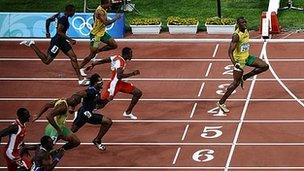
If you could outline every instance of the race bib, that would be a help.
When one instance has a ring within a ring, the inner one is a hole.
[[[85,111],[84,114],[86,116],[89,118],[93,115],[88,111]]]
[[[245,44],[241,44],[240,49],[241,53],[242,52],[248,51],[250,46],[249,43],[243,43]]]
[[[55,54],[59,49],[58,46],[54,45],[51,50],[51,52]]]

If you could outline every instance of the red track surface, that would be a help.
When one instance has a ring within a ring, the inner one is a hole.
[[[221,90],[218,86],[231,83],[231,75],[224,74],[226,65],[230,65],[227,55],[228,44],[219,44],[219,49],[215,51],[217,43],[119,43],[119,47],[129,46],[133,48],[135,59],[126,66],[129,71],[137,69],[141,70],[141,75],[130,80],[135,85],[142,90],[144,95],[134,111],[139,117],[138,121],[124,120],[122,113],[129,103],[130,96],[121,94],[100,112],[114,120],[113,126],[104,138],[104,142],[108,144],[107,152],[100,152],[93,146],[89,144],[84,144],[74,150],[68,151],[58,166],[63,167],[84,167],[77,170],[94,170],[98,170],[151,169],[158,170],[171,169],[192,170],[196,169],[217,170],[224,170],[225,166],[229,166],[229,170],[264,170],[268,169],[287,170],[298,167],[304,171],[303,127],[304,117],[302,107],[286,93],[269,72],[258,76],[256,81],[253,85],[251,80],[246,81],[244,90],[238,89],[227,102],[231,112],[225,116],[221,114],[216,109],[214,114],[208,112],[215,107],[215,102],[222,96],[216,92]],[[64,81],[59,79],[75,78],[70,62],[66,60],[56,60],[50,66],[43,65],[29,48],[19,46],[17,42],[0,42],[0,129],[6,128],[15,117],[15,109],[21,106],[28,107],[34,115],[49,98],[68,97],[74,92],[84,88],[78,86],[75,80]],[[267,44],[267,54],[274,69],[289,89],[293,91],[299,98],[304,99],[303,61],[304,52],[297,44],[290,43],[286,44]],[[45,118],[39,122],[28,124],[29,129],[25,142],[38,142],[46,125]],[[87,124],[77,134],[83,143],[89,143],[98,131],[98,127]],[[73,48],[80,59],[88,53],[88,46],[85,42]],[[109,66],[103,65],[95,68],[94,72],[100,73],[105,79],[110,76]],[[252,54],[259,56],[263,44],[252,44],[251,49]],[[201,135],[209,127],[215,127],[221,134],[209,131],[206,138]],[[248,108],[244,108],[251,84],[254,86],[249,102]],[[37,42],[39,47],[46,48],[48,43]],[[1,155],[0,160],[0,168],[5,165]],[[119,51],[101,54],[103,57]],[[56,59],[66,59],[61,53]],[[29,80],[29,78],[40,78],[44,80]],[[197,155],[199,150],[208,150]],[[46,80],[49,78],[57,78],[57,80]],[[204,161],[209,155],[210,161]],[[220,135],[214,138],[208,138],[215,135]],[[24,81],[16,81],[22,77]],[[28,59],[26,60],[11,60],[13,59]],[[231,144],[236,139],[237,144]],[[232,156],[229,162],[229,152]],[[210,73],[206,72],[210,66]],[[236,134],[239,126],[240,132]]]

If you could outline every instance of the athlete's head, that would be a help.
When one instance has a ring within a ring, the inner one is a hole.
[[[132,49],[128,47],[124,47],[122,50],[122,57],[126,60],[131,60],[133,56],[132,51]]]
[[[109,9],[111,6],[111,1],[109,0],[101,0],[100,3],[101,6],[105,9]]]
[[[52,141],[51,137],[47,136],[43,136],[40,140],[41,146],[47,150],[47,151],[51,151],[53,148],[54,144],[53,143],[53,139]]]
[[[99,74],[96,73],[94,74],[90,77],[90,86],[94,86],[97,90],[101,90],[102,88],[103,83],[102,79]]]
[[[243,17],[239,17],[237,20],[237,25],[240,30],[245,30],[247,27],[247,22],[245,18]]]
[[[80,95],[76,93],[74,94],[69,98],[66,99],[68,106],[75,107],[80,103],[82,98],[81,95]]]
[[[29,122],[30,118],[30,112],[25,108],[19,108],[17,111],[17,116],[20,122],[24,123]]]
[[[66,15],[69,17],[70,17],[74,16],[75,12],[75,6],[71,4],[67,4],[69,5],[66,5],[65,10]]]

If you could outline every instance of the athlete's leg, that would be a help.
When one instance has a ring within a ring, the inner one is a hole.
[[[95,47],[90,46],[90,54],[89,55],[85,57],[80,66],[80,68],[83,68],[86,64],[90,62],[91,60],[92,59],[97,55],[98,51],[98,46],[97,48]]]
[[[88,119],[88,123],[90,123],[96,125],[96,124],[100,124],[100,128],[98,133],[96,137],[94,138],[93,142],[96,143],[100,144],[103,137],[105,135],[112,125],[112,123],[113,123],[111,119],[100,114],[93,113],[91,118]]]
[[[81,127],[85,125],[86,121],[87,122],[85,117],[86,117],[83,113],[84,111],[80,109],[81,110],[78,110],[76,119],[74,120],[72,125],[71,127],[71,131],[74,133],[76,133]]]
[[[116,41],[112,38],[109,39],[104,41],[103,41],[106,45],[98,49],[98,52],[107,51],[114,49],[116,49],[118,47]]]
[[[65,137],[66,138],[61,138],[66,141],[68,142],[61,147],[65,150],[65,151],[76,147],[80,145],[81,142],[80,141],[78,137],[74,134],[71,134]]]
[[[243,70],[234,70],[233,73],[233,77],[234,81],[231,83],[227,89],[227,90],[220,100],[219,103],[220,105],[225,103],[228,98],[231,94],[238,86],[240,83],[241,79],[243,75]]]
[[[74,69],[79,80],[82,80],[83,78],[80,73],[79,67],[76,55],[74,52],[72,48],[68,51],[67,52],[63,52],[70,58],[71,62],[72,65]]]
[[[34,50],[36,54],[41,60],[44,64],[49,65],[57,55],[59,53],[59,49],[53,49],[54,51],[53,56],[50,52],[50,51],[52,47],[50,46],[48,51],[47,54],[47,55],[42,52],[41,51],[35,44],[31,44],[30,47]]]
[[[137,103],[141,97],[142,95],[142,91],[139,89],[135,87],[134,87],[133,91],[129,94],[132,94],[133,96],[131,102],[128,107],[126,111],[126,114],[130,114],[132,111],[134,107]]]
[[[86,64],[90,62],[90,60],[94,58],[97,54],[98,53],[98,49],[100,42],[101,37],[92,35],[91,33],[90,36],[90,53],[89,55],[85,57],[80,66],[81,70],[81,72],[84,76],[86,75],[84,71],[84,68],[83,68]]]
[[[264,61],[259,58],[256,58],[254,62],[248,66],[255,67],[252,71],[248,73],[243,76],[243,80],[245,80],[255,75],[259,74],[268,70],[269,69],[269,65]]]

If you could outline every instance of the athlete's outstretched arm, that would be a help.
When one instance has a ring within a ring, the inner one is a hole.
[[[87,71],[88,69],[88,71],[93,69],[94,67],[94,66],[107,63],[111,63],[111,59],[109,56],[108,58],[102,59],[92,63],[90,67],[89,65],[86,69]]]
[[[0,132],[0,144],[1,142],[1,138],[12,134],[16,134],[18,131],[18,126],[16,125],[12,125],[6,128],[1,131]]]
[[[58,13],[50,17],[46,20],[46,37],[49,38],[50,38],[50,32],[49,31],[50,23],[55,21],[56,17],[57,19],[60,13],[59,11]]]
[[[111,25],[113,23],[120,18],[121,18],[121,14],[116,15],[112,20],[108,20],[106,14],[103,12],[97,12],[96,14],[95,12],[96,19],[100,20],[103,24],[104,23],[105,26]]]
[[[239,40],[239,36],[237,34],[233,34],[232,39],[230,43],[229,49],[228,50],[228,54],[234,66],[236,63],[233,56],[233,51],[236,49],[237,43]]]
[[[33,120],[33,122],[34,122],[39,119],[42,115],[44,113],[50,108],[53,108],[55,106],[55,102],[57,101],[53,101],[51,102],[50,102],[44,105],[36,116]]]
[[[125,71],[121,68],[118,68],[117,71],[117,78],[120,79],[126,78],[138,75],[140,74],[139,70],[136,70],[130,73],[126,74],[122,73]]]

